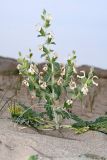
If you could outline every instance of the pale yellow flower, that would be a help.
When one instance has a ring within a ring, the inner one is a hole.
[[[85,84],[81,90],[81,92],[85,95],[87,95],[88,91],[88,88],[86,84]]]
[[[77,75],[77,77],[81,79],[87,77],[85,75],[85,71],[79,71],[84,74],[82,75],[84,76]]]
[[[22,65],[20,64],[19,65],[18,63],[17,68],[19,71]]]
[[[45,90],[47,86],[46,82],[43,82],[40,86],[41,88]]]
[[[69,84],[70,89],[73,90],[76,88],[76,83],[75,82],[71,80],[71,82]]]
[[[63,81],[62,77],[60,77],[57,82],[57,85],[61,86],[59,85],[61,85]]]
[[[98,79],[98,77],[97,76],[93,76],[92,81],[94,85],[98,86],[98,83],[95,82],[94,79]]]
[[[36,65],[32,64],[31,63],[29,70],[28,68],[28,72],[32,74],[33,75],[36,73],[38,73],[38,70]]]
[[[49,39],[53,39],[53,35],[50,33],[49,32],[48,37]]]
[[[43,71],[45,71],[45,73],[48,69],[48,65],[47,64],[43,67]]]
[[[43,45],[39,45],[39,50],[42,51],[43,51]]]
[[[28,71],[30,73],[33,75],[34,75],[35,71],[31,68],[29,68]]]
[[[73,100],[69,100],[69,99],[65,102],[69,105],[73,104]]]
[[[54,60],[55,59],[59,57],[58,56],[55,52],[53,55]]]
[[[29,85],[28,81],[27,80],[23,80],[22,83],[24,85],[28,87]]]
[[[52,16],[49,14],[47,14],[45,18],[47,19],[45,20],[51,21],[52,20]]]
[[[43,82],[40,78],[38,82],[39,82],[39,84],[43,83]]]

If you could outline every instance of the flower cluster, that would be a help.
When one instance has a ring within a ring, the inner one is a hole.
[[[87,95],[89,91],[89,87],[91,87],[93,85],[98,86],[98,83],[94,81],[96,79],[97,81],[98,77],[93,75],[93,69],[91,68],[89,73],[87,78],[85,72],[85,70],[84,72],[83,70],[79,72],[83,74],[84,75],[77,75],[77,77],[81,83],[81,88],[80,92],[84,95]]]

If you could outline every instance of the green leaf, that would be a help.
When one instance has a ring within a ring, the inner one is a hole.
[[[87,81],[87,85],[90,86],[93,84],[91,79],[88,79]]]
[[[44,45],[43,48],[43,53],[44,51],[47,55],[49,52],[49,51]]]
[[[39,31],[41,35],[39,36],[45,36],[46,34],[43,28],[41,27],[40,31]]]
[[[30,156],[28,160],[38,160],[38,156],[37,155],[34,155]]]
[[[45,104],[44,106],[47,112],[48,117],[49,115],[50,120],[53,120],[53,110],[51,105],[49,104]]]
[[[61,87],[55,84],[54,86],[54,90],[56,95],[56,99],[60,99],[59,98],[61,94]]]
[[[44,76],[44,81],[46,82],[50,80],[51,76],[49,70]]]
[[[18,58],[17,62],[18,62],[22,64],[23,63],[23,59],[22,58]]]
[[[17,53],[20,55],[18,56],[22,56],[21,52]]]
[[[41,53],[41,58],[47,55],[46,54],[46,53],[42,54]]]
[[[81,134],[87,132],[89,129],[88,125],[87,127],[82,127],[78,128],[72,127],[70,128],[73,129],[76,134]]]
[[[51,43],[52,39],[52,38],[48,38],[47,41],[48,44],[53,44]]]
[[[32,58],[33,54],[34,53],[30,53],[29,56],[30,60]]]
[[[42,14],[41,16],[41,19],[44,20],[45,20],[45,18]]]
[[[54,68],[55,72],[60,72],[60,64],[58,62],[54,62]]]
[[[40,89],[36,89],[36,96],[41,98],[42,96]]]
[[[67,109],[72,108],[72,105],[68,105],[65,100],[64,104],[64,108]]]
[[[43,15],[46,15],[46,10],[44,8],[43,13]]]
[[[34,84],[31,82],[29,82],[29,89],[30,91],[34,90]]]
[[[51,44],[56,45],[56,43],[55,42],[51,42]]]
[[[69,113],[67,111],[63,110],[60,108],[61,109],[57,109],[56,112],[58,114],[62,116],[64,120],[65,119],[67,119],[65,118],[70,119],[71,118]]]
[[[45,23],[44,27],[48,28],[50,25],[50,20],[46,20]]]

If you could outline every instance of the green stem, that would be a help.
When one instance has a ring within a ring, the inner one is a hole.
[[[54,102],[55,95],[54,91],[54,87],[53,87],[55,79],[54,78],[54,67],[52,62],[51,61],[52,71],[52,98]]]
[[[54,67],[53,62],[51,62],[52,72],[52,95],[53,107],[53,111],[55,124],[55,128],[58,129],[59,129],[59,121],[58,116],[55,110],[55,94],[54,87],[53,87],[55,82],[54,71]]]

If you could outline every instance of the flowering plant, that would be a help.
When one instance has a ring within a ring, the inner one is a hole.
[[[93,76],[93,73],[92,68],[87,76],[86,76],[84,71],[80,71],[80,73],[78,76],[75,63],[76,57],[75,51],[73,51],[72,56],[68,59],[66,64],[61,64],[58,62],[58,58],[53,49],[53,46],[56,44],[54,39],[54,35],[49,30],[51,23],[52,17],[44,10],[41,16],[43,23],[43,25],[37,28],[38,32],[38,37],[39,37],[43,38],[44,42],[43,44],[39,46],[39,50],[41,51],[41,57],[45,58],[46,63],[44,65],[42,69],[43,70],[39,70],[38,65],[32,62],[31,59],[33,55],[30,49],[29,59],[25,58],[23,58],[21,53],[19,53],[19,57],[18,61],[19,63],[17,67],[19,70],[19,74],[20,74],[24,77],[23,84],[28,87],[31,92],[32,92],[34,96],[38,97],[44,100],[44,107],[46,110],[47,116],[50,120],[54,122],[55,126],[57,130],[60,126],[61,121],[65,118],[71,118],[69,115],[68,109],[73,107],[74,103],[77,99],[82,100],[83,96],[87,95],[89,87],[91,87],[93,84],[97,86],[98,84],[93,80],[98,78],[95,76]],[[63,92],[66,93],[66,97],[62,99],[62,100],[59,104],[59,100]]]

